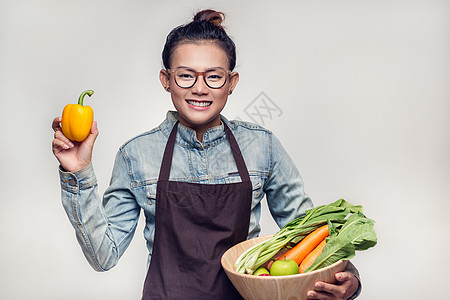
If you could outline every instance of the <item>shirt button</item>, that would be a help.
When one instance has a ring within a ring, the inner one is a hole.
[[[69,185],[74,186],[76,185],[76,181],[73,179],[71,179],[68,181]]]

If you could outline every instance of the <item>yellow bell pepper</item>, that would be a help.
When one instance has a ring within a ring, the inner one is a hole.
[[[93,120],[93,109],[89,106],[83,106],[83,100],[86,95],[90,96],[95,92],[91,90],[85,90],[80,96],[78,100],[78,104],[67,104],[64,108],[62,115],[61,125],[63,134],[70,140],[80,142],[87,138],[90,132],[91,127]]]

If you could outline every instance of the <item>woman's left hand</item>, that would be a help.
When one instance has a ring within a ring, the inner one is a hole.
[[[326,283],[321,281],[316,282],[314,290],[307,291],[307,299],[331,299],[335,300],[340,299],[347,299],[353,295],[357,291],[359,283],[357,278],[351,273],[347,271],[343,272],[339,272],[334,275],[337,281],[335,284]]]

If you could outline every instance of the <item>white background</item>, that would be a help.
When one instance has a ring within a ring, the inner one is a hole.
[[[363,279],[363,293],[359,299],[443,299],[447,297],[449,233],[447,220],[449,216],[450,84],[450,2],[433,0],[391,1],[142,1],[62,1],[0,0],[0,7],[0,152],[0,235],[0,299],[139,299],[145,274],[146,258],[142,218],[132,244],[116,267],[105,273],[96,273],[86,262],[61,204],[57,163],[51,152],[51,122],[67,103],[75,103],[83,89],[94,89],[96,94],[84,101],[93,107],[100,131],[93,158],[101,193],[107,187],[116,151],[123,142],[137,134],[157,126],[164,119],[166,111],[173,108],[169,97],[158,81],[162,50],[166,35],[174,27],[189,21],[198,9],[209,7],[224,11],[227,15],[226,25],[238,48],[238,64],[241,80],[223,112],[229,119],[237,118],[252,121],[247,112],[259,103],[254,99],[263,91],[282,111],[259,121],[277,135],[294,160],[305,181],[306,191],[317,205],[330,203],[342,197],[354,204],[362,204],[367,215],[375,220],[379,243],[374,249],[358,253],[354,261]],[[277,230],[266,210],[262,222],[264,235]]]

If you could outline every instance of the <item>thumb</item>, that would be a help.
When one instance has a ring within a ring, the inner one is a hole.
[[[95,121],[94,120],[91,126],[90,133],[87,138],[86,138],[84,142],[92,147],[99,133],[97,126],[97,122]]]

